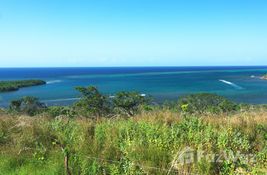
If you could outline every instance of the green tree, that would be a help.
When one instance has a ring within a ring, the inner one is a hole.
[[[40,102],[38,98],[29,96],[27,96],[20,99],[11,101],[9,107],[10,110],[13,111],[20,113],[26,114],[32,116],[33,116],[41,112],[45,109],[46,109],[46,105],[44,103]]]
[[[46,82],[42,80],[19,80],[15,81],[0,81],[0,92],[4,92],[13,91],[19,90],[20,88],[33,86],[43,85],[47,83]]]
[[[20,100],[14,100],[10,102],[9,108],[11,111],[15,111],[20,112],[21,102],[22,104],[22,99],[18,99]]]
[[[202,93],[200,94],[195,94],[182,97],[181,97],[178,101],[179,110],[190,113],[202,113],[206,112],[217,113],[228,112],[235,111],[238,109],[238,105],[235,103],[221,96],[214,94]]]
[[[113,104],[116,111],[122,112],[130,116],[132,116],[136,114],[140,106],[148,103],[149,101],[150,100],[146,97],[136,92],[126,92],[122,91],[124,92],[118,92],[113,99]]]
[[[90,86],[86,88],[84,87],[77,87],[76,89],[80,92],[82,96],[80,100],[74,104],[74,107],[79,115],[80,114],[87,116],[100,117],[105,115],[108,114],[109,110],[109,102],[108,98],[100,93],[97,88],[93,86]]]

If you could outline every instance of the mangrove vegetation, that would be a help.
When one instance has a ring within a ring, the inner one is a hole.
[[[42,85],[46,84],[46,82],[42,80],[18,80],[14,81],[0,81],[0,92],[4,92],[15,91],[19,90],[20,88],[34,86]]]

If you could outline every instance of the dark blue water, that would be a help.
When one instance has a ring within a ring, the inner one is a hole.
[[[42,79],[46,81],[48,85],[23,88],[18,91],[5,93],[0,93],[0,106],[7,106],[10,101],[25,96],[34,96],[38,97],[43,101],[50,105],[64,105],[73,103],[79,94],[74,88],[78,86],[86,86],[93,85],[98,87],[100,91],[108,95],[112,95],[117,92],[122,90],[129,91],[137,91],[144,94],[152,95],[156,101],[172,100],[176,100],[179,96],[187,94],[203,92],[215,93],[229,98],[237,102],[258,104],[267,103],[267,81],[258,78],[267,72],[267,67],[139,67],[113,68],[4,68],[0,69],[0,80],[35,79]]]

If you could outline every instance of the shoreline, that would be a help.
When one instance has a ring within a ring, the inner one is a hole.
[[[21,88],[36,86],[43,85],[47,84],[47,82],[43,80],[36,79],[33,79],[29,80],[20,80],[4,81],[0,81],[0,93],[8,92],[17,91]]]

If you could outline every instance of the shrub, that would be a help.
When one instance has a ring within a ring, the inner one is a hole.
[[[136,92],[118,92],[113,99],[113,103],[115,110],[121,113],[128,114],[126,115],[133,116],[138,110],[138,109],[140,106],[141,105],[147,104],[149,100],[144,96]]]
[[[27,96],[20,99],[11,101],[9,108],[12,112],[16,112],[26,114],[32,116],[33,116],[41,112],[45,109],[46,109],[46,105],[44,103],[40,102],[38,98],[29,96]]]
[[[71,107],[61,106],[50,106],[52,107],[48,107],[47,112],[49,116],[54,117],[60,116],[63,115],[69,117],[73,117],[75,116],[75,112]]]
[[[235,103],[221,96],[220,96],[213,94],[201,93],[203,94],[195,94],[182,97],[181,97],[178,101],[179,110],[184,112],[193,113],[203,113],[207,112],[214,113],[219,113],[235,111],[238,109],[238,105]]]
[[[9,130],[8,126],[7,126],[6,122],[0,120],[1,121],[0,124],[0,146],[3,144],[7,143],[9,136],[8,130]]]
[[[77,102],[74,105],[75,111],[76,109],[79,114],[86,116],[100,117],[105,115],[108,114],[109,110],[109,103],[108,98],[100,93],[97,88],[93,86],[90,86],[86,88],[84,87],[78,87],[76,88],[82,95],[81,99]]]
[[[80,134],[79,129],[76,123],[70,120],[65,120],[62,118],[58,118],[52,122],[51,125],[51,131],[53,135],[54,138],[52,143],[60,149],[62,153],[64,158],[62,162],[64,162],[65,173],[68,175],[73,174],[71,173],[70,164],[70,159],[75,155],[76,149],[75,151],[75,146],[80,143]]]

